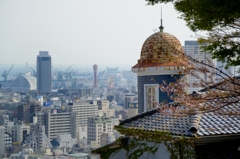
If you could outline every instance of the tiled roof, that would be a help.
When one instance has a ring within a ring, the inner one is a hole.
[[[240,116],[232,115],[233,116],[227,115],[218,115],[211,112],[210,113],[206,113],[188,116],[178,117],[163,114],[159,112],[155,109],[138,115],[120,122],[123,127],[128,128],[143,129],[149,131],[156,131],[154,130],[166,131],[175,135],[196,136],[194,135],[201,136],[221,135],[236,134],[240,134]],[[240,103],[237,105],[231,105],[223,109],[231,109],[233,110],[240,109]]]
[[[176,37],[168,33],[164,32],[156,32],[147,38],[144,43],[142,47],[140,59],[139,58],[138,62],[133,68],[151,67],[160,66],[180,66],[182,65],[177,62],[183,62],[183,59],[181,58],[182,54],[184,54],[181,43],[179,41]]]

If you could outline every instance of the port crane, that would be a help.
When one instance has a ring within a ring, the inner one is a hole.
[[[25,64],[32,70],[32,74],[35,78],[37,75],[37,74],[35,70],[27,63]]]
[[[78,69],[72,73],[71,74],[69,77],[69,80],[72,80],[72,77],[77,73]]]
[[[73,66],[69,66],[65,72],[59,71],[61,70],[57,71],[57,77],[58,81],[62,81],[64,76],[65,78],[68,72],[68,70]]]
[[[7,81],[7,78],[14,65],[14,63],[8,71],[6,70],[2,73],[2,77],[4,77],[4,81]]]

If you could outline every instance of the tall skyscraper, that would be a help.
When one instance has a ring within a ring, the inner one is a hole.
[[[51,57],[48,52],[49,51],[40,51],[38,56],[37,57],[37,89],[39,93],[50,93],[51,91],[51,66],[52,68],[51,61]]]
[[[98,89],[98,85],[97,74],[98,65],[94,64],[93,66],[94,76],[94,84],[93,88],[96,89]]]
[[[208,54],[202,50],[201,46],[203,46],[203,44],[199,44],[197,41],[191,40],[187,40],[189,41],[185,41],[184,50],[185,54],[198,61],[200,61],[206,64],[214,64],[213,61],[212,57]],[[187,75],[186,78],[187,79],[189,84],[189,88],[187,89],[189,93],[192,93],[194,91],[198,91],[203,88],[199,86],[195,86],[194,83],[200,83],[200,78],[205,80],[207,81],[211,79],[208,79],[207,75],[202,73],[199,73],[198,76],[198,78],[192,75]],[[213,73],[216,70],[212,70]],[[213,78],[215,79],[216,77],[214,76]]]

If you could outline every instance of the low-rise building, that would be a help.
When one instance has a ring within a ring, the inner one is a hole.
[[[103,134],[103,143],[105,143],[108,141],[114,141],[115,139],[115,137],[111,137],[112,133],[113,135],[115,131],[113,128],[116,124],[117,126],[119,122],[119,118],[111,117],[107,117],[101,116],[103,117],[93,117],[88,119],[88,138],[87,138],[89,143],[92,143],[90,144],[95,146],[93,147],[99,147],[101,144],[101,139],[102,133],[106,133],[107,136],[105,137]],[[110,138],[112,139],[108,139],[108,137]]]
[[[116,140],[115,136],[113,132],[109,132],[107,133],[103,132],[101,135],[100,144],[100,146],[103,146],[107,144]]]
[[[30,127],[27,125],[25,125],[21,123],[19,124],[14,125],[13,130],[12,128],[12,132],[13,142],[22,142],[25,138],[30,132]]]
[[[59,147],[67,147],[72,148],[74,144],[78,143],[77,142],[77,139],[76,138],[72,138],[71,135],[72,134],[58,134],[56,140],[57,138],[57,141],[59,144],[58,148]]]
[[[98,114],[99,116],[103,116],[114,117],[115,115],[115,109],[110,109],[109,106],[109,101],[107,100],[99,100],[97,101],[98,107]]]
[[[136,101],[132,101],[128,103],[127,116],[129,118],[130,118],[138,114],[138,102]]]

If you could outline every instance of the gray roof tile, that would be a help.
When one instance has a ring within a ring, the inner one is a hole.
[[[120,125],[122,125],[126,128],[138,128],[144,129],[148,131],[153,131],[157,130],[168,131],[173,134],[178,135],[187,135],[191,136],[195,134],[195,133],[199,136],[219,135],[228,134],[233,134],[240,133],[240,117],[233,116],[227,115],[223,116],[221,115],[217,115],[213,113],[207,113],[190,116],[180,117],[168,116],[160,113],[156,110],[150,110],[152,111],[145,112],[129,119],[120,122]],[[237,105],[231,106],[231,110],[236,107],[240,107],[238,103]],[[193,131],[196,130],[196,132]],[[223,108],[226,109],[228,108]]]

